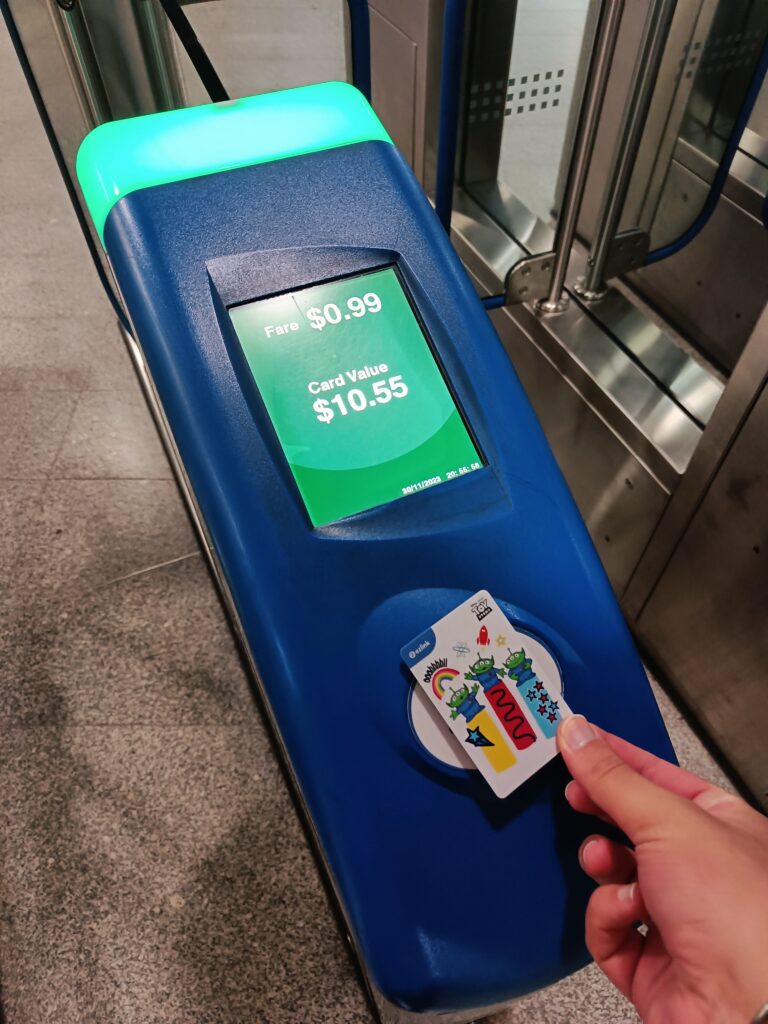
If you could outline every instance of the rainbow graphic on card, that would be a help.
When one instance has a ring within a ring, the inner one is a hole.
[[[434,695],[440,700],[444,699],[445,693],[445,687],[451,684],[460,674],[458,670],[446,666],[441,667],[432,673],[431,678],[431,684]]]

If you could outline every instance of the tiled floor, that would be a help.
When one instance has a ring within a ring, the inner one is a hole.
[[[0,675],[0,981],[6,1024],[366,1024],[370,1017],[219,604],[111,315],[93,271],[6,36],[0,31],[0,509]],[[496,1017],[496,1024],[625,1024],[635,1015],[592,968]],[[665,712],[683,761],[712,778],[719,774],[666,699]]]

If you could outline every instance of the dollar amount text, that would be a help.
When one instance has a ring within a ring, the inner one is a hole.
[[[321,308],[316,306],[309,308],[305,314],[311,328],[322,331],[327,325],[336,325],[344,320],[359,319],[368,314],[378,313],[382,308],[382,302],[379,296],[373,292],[369,292],[360,297],[354,296],[349,298],[342,308],[335,303],[328,303]]]
[[[384,405],[393,400],[404,398],[408,393],[408,388],[400,375],[393,375],[386,381],[376,381],[372,383],[370,389],[352,388],[343,393],[336,393],[331,399],[319,398],[314,401],[312,407],[319,422],[325,424],[330,423],[336,415],[347,416],[351,412],[358,413],[377,405]]]

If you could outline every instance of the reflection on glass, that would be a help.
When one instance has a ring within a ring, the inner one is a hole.
[[[681,137],[718,162],[724,154],[729,137],[740,112],[765,40],[768,9],[764,1],[728,0],[727,4],[721,3],[715,15],[706,45],[701,48],[697,42],[686,53],[681,63],[688,78],[694,70],[694,84],[683,120]]]
[[[693,224],[701,211],[742,109],[768,36],[768,3],[764,0],[706,0],[680,8],[654,95],[643,142],[622,218],[622,228],[640,226],[651,234],[651,248],[660,248],[676,240]]]
[[[584,64],[591,42],[593,3],[589,0],[520,0],[497,12],[496,24],[491,24],[494,3],[478,3],[466,114],[464,182],[470,193],[522,242],[529,242],[534,223],[550,224],[556,214],[571,148],[573,119],[581,97]]]

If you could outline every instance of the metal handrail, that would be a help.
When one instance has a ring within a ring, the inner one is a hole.
[[[654,0],[649,9],[645,23],[627,103],[595,233],[587,263],[585,279],[576,286],[577,293],[589,299],[599,298],[605,291],[605,268],[625,202],[652,99],[671,24],[677,5],[676,0]]]
[[[537,308],[544,313],[561,313],[568,305],[568,297],[564,293],[564,286],[597,133],[599,119],[605,98],[610,71],[624,8],[624,0],[604,0],[601,10],[591,56],[585,93],[578,122],[562,205],[558,218],[553,251],[554,262],[548,295],[537,303]]]

